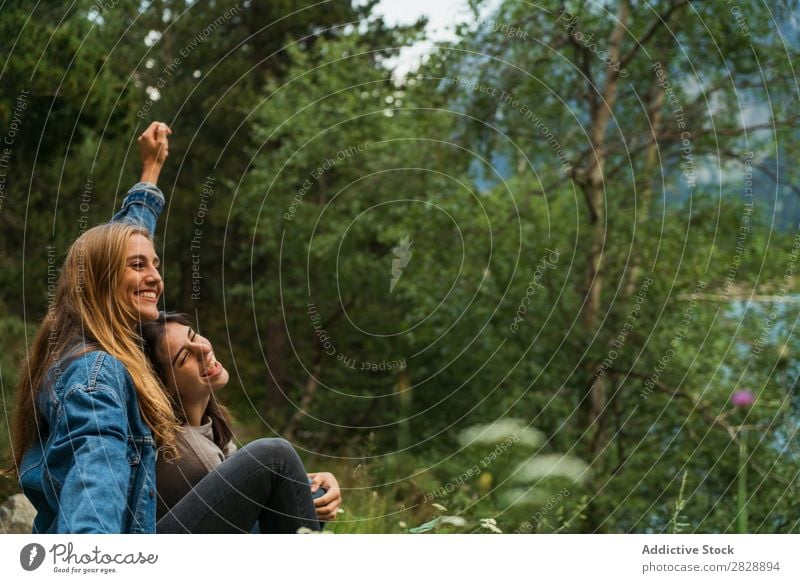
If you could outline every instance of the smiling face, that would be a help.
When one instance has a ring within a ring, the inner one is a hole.
[[[225,386],[229,380],[229,374],[215,358],[212,345],[208,340],[195,332],[191,327],[174,322],[166,324],[166,330],[158,350],[158,358],[165,372],[167,388],[180,396],[181,401],[185,406],[208,401],[212,392]]]
[[[157,303],[163,291],[163,283],[158,270],[161,261],[156,255],[151,241],[146,237],[140,234],[134,234],[129,239],[127,249],[125,267],[119,289],[124,301],[128,303],[136,317],[141,321],[154,320],[158,317]]]

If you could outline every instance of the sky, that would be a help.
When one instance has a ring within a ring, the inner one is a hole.
[[[431,40],[423,42],[402,51],[397,61],[396,77],[402,77],[410,70],[414,68],[424,56],[434,49],[435,42],[451,41],[456,37],[453,29],[454,23],[467,21],[472,19],[472,15],[465,0],[382,0],[375,10],[377,14],[382,15],[387,24],[409,24],[415,22],[421,16],[427,16],[429,20],[427,31]],[[490,7],[498,4],[500,0],[494,0],[487,3]]]
[[[374,12],[383,16],[388,24],[409,24],[414,22],[421,16],[427,16],[430,21],[428,29],[437,40],[449,40],[454,38],[451,25],[454,20],[461,21],[472,18],[465,0],[382,0]]]

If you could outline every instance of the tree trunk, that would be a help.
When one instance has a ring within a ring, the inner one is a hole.
[[[658,137],[661,128],[665,98],[665,91],[658,86],[658,79],[654,78],[648,109],[648,118],[650,122],[652,134],[652,140],[646,149],[644,167],[640,179],[636,181],[638,197],[636,212],[636,230],[639,234],[644,230],[652,203],[654,192],[653,184],[658,160]],[[641,245],[636,245],[635,239],[632,243],[633,249],[631,260],[631,267],[628,273],[628,280],[625,288],[626,296],[632,299],[636,292],[642,272],[643,253]]]
[[[313,364],[311,368],[311,373],[306,381],[302,398],[286,429],[285,434],[286,439],[292,440],[299,424],[302,418],[306,416],[309,409],[312,405],[319,382],[321,371],[323,348],[322,344],[317,341]]]
[[[579,185],[583,191],[587,206],[590,237],[587,256],[587,268],[584,289],[585,302],[581,313],[585,331],[594,337],[600,317],[603,286],[602,262],[606,236],[605,192],[604,175],[607,157],[606,146],[606,134],[616,100],[620,72],[607,68],[602,100],[590,100],[590,107],[592,127],[591,134],[594,156]],[[606,402],[605,378],[594,374],[598,364],[590,361],[587,366],[590,376],[586,406],[588,410],[586,419],[587,429],[592,436],[590,443],[590,455],[593,461],[603,449],[604,437],[602,415]],[[612,61],[619,62],[621,46],[629,13],[628,0],[621,0],[618,7],[617,22],[610,36],[608,53]]]
[[[283,390],[285,383],[285,361],[286,333],[285,324],[282,317],[273,317],[268,320],[266,326],[265,355],[267,370],[263,410],[266,416],[274,418],[275,411],[281,409],[285,401]]]

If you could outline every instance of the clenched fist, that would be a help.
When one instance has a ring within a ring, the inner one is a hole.
[[[172,132],[168,125],[162,122],[152,122],[146,130],[138,138],[141,159],[143,168],[141,182],[150,182],[155,184],[165,161],[169,154],[169,136]]]

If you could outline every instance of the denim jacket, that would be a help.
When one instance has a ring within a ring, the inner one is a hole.
[[[64,357],[51,368],[37,399],[40,439],[25,453],[20,468],[20,486],[37,510],[33,533],[154,533],[156,517],[155,471],[156,445],[150,429],[141,416],[135,386],[125,367],[114,356],[97,349],[80,355]],[[164,203],[163,194],[154,184],[140,183],[132,187],[112,221],[123,221],[143,226],[153,233]]]

